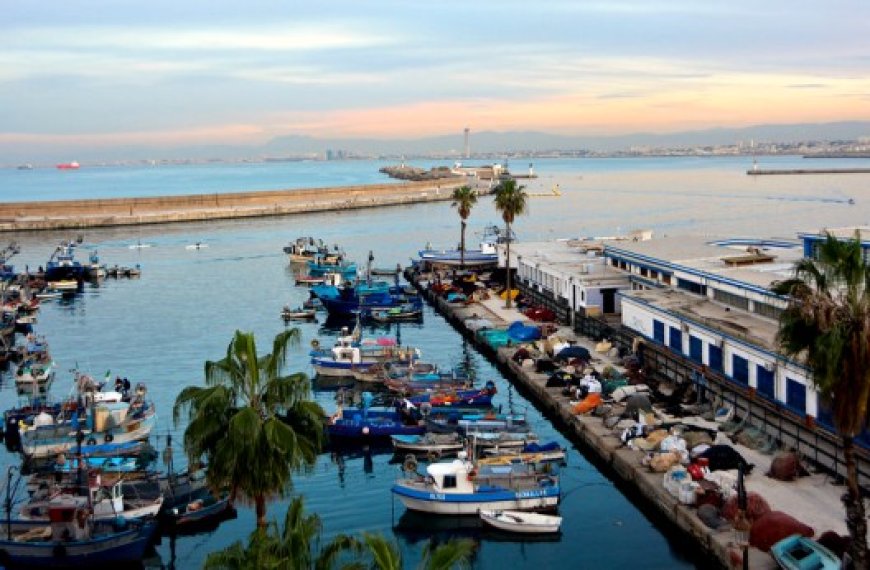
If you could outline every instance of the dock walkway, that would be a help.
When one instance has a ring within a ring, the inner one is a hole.
[[[507,370],[510,381],[531,395],[530,400],[568,433],[571,440],[609,469],[611,474],[637,492],[646,504],[657,511],[724,569],[732,567],[741,560],[732,529],[711,530],[697,517],[695,509],[681,503],[663,487],[663,473],[653,473],[641,464],[644,452],[623,446],[616,429],[607,428],[599,417],[574,414],[569,398],[561,394],[561,388],[546,388],[547,374],[538,373],[515,362],[511,358],[518,347],[504,347],[495,351],[478,341],[464,323],[466,319],[477,317],[488,318],[497,327],[505,327],[515,320],[527,320],[518,310],[504,308],[504,301],[493,293],[485,300],[468,304],[448,303],[428,290],[428,279],[408,273],[406,277],[424,294],[430,304],[461,332],[468,337],[490,358]],[[725,439],[727,443],[756,467],[746,479],[747,490],[757,492],[766,499],[772,509],[782,511],[813,527],[817,536],[829,529],[846,536],[845,513],[840,498],[846,488],[837,485],[826,475],[817,473],[791,482],[778,481],[766,476],[773,457]],[[560,327],[556,334],[590,350],[593,366],[600,370],[609,364],[619,369],[619,363],[606,355],[595,352],[595,341],[575,334],[569,327]],[[749,567],[755,569],[774,569],[778,566],[770,555],[755,548],[749,548]]]

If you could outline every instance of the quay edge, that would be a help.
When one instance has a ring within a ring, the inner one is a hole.
[[[669,494],[662,484],[662,473],[651,473],[638,462],[638,452],[622,446],[618,438],[596,417],[574,415],[566,397],[557,397],[545,387],[545,382],[537,380],[511,358],[515,349],[505,347],[495,350],[477,340],[473,332],[466,328],[460,313],[463,309],[449,304],[422,285],[418,278],[408,268],[404,276],[426,299],[429,304],[504,372],[507,379],[550,419],[555,421],[562,432],[578,446],[592,463],[614,481],[618,488],[640,503],[641,508],[667,524],[669,529],[690,540],[693,547],[707,558],[712,567],[731,568],[734,549],[732,531],[712,531],[700,520],[693,509],[680,503],[677,499]],[[750,568],[762,567],[773,562],[768,555],[751,547],[749,553]]]

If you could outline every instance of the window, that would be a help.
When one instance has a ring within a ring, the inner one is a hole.
[[[723,359],[722,348],[714,344],[710,344],[708,349],[709,363],[709,367],[713,370],[719,372],[723,372]]]
[[[443,484],[442,488],[446,489],[451,488],[456,488],[456,475],[444,475]]]
[[[675,327],[670,327],[669,344],[670,348],[677,352],[682,353],[682,333],[680,329]]]
[[[778,307],[769,304],[756,301],[753,304],[753,312],[763,316],[778,320],[782,314],[783,310]]]
[[[714,289],[714,299],[724,304],[737,308],[748,310],[749,302],[747,298],[724,291],[718,289]]]
[[[790,378],[786,378],[786,405],[793,410],[798,412],[802,415],[806,413],[806,388],[802,383]],[[821,420],[822,414],[821,406],[819,414]]]
[[[695,294],[702,295],[706,296],[706,286],[690,281],[677,278],[677,288],[688,291]]]
[[[665,284],[670,285],[671,285],[672,281],[671,276],[670,274],[663,274],[662,279]]]
[[[737,355],[733,355],[732,360],[732,376],[734,380],[742,384],[748,385],[749,379],[749,374],[748,361],[747,359]]]
[[[664,344],[665,340],[665,334],[664,323],[660,321],[654,320],[653,323],[653,336],[654,340],[663,344]]]
[[[689,355],[690,359],[698,363],[702,363],[702,354],[703,344],[700,338],[690,335],[689,338]]]
[[[772,399],[775,399],[775,376],[773,370],[769,370],[761,365],[757,365],[756,369],[757,375],[757,391],[762,394]]]

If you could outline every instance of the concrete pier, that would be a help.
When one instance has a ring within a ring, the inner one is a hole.
[[[733,529],[712,530],[698,518],[694,508],[681,503],[663,487],[663,473],[653,473],[641,464],[643,452],[625,447],[612,429],[607,428],[599,417],[575,414],[568,398],[561,394],[561,388],[546,388],[547,374],[540,374],[513,361],[512,357],[517,348],[506,347],[495,350],[478,340],[465,325],[466,319],[477,317],[489,319],[497,327],[505,326],[511,322],[525,319],[519,311],[503,309],[504,301],[496,297],[466,305],[447,302],[429,289],[428,277],[407,271],[406,277],[438,312],[460,332],[474,343],[480,351],[499,366],[509,380],[574,442],[596,466],[616,481],[636,501],[657,515],[709,558],[709,567],[740,568],[742,559],[740,550],[734,542]],[[817,474],[787,483],[764,477],[772,458],[734,443],[735,448],[749,461],[756,465],[754,475],[747,479],[747,489],[762,494],[774,510],[784,511],[813,527],[817,535],[829,529],[846,535],[843,510],[839,498],[844,488],[833,486],[826,475]],[[593,353],[593,363],[599,370],[608,365],[619,366],[605,355],[595,353],[593,339],[575,335],[570,328],[562,327],[557,330],[560,336],[573,339]],[[778,566],[770,555],[755,548],[748,548],[749,567],[755,569],[774,569]]]
[[[454,188],[468,183],[464,177],[407,183],[229,193],[199,194],[175,196],[52,201],[14,202],[0,203],[0,231],[75,229],[96,227],[167,223],[312,213],[449,200]]]

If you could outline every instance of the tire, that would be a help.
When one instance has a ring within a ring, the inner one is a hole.
[[[408,455],[405,459],[403,466],[404,471],[411,473],[416,473],[418,465],[416,458],[412,455]]]
[[[86,440],[86,444],[89,445],[96,445],[97,442],[95,438],[94,437],[90,437]]]
[[[441,452],[438,450],[431,450],[427,452],[427,457],[430,463],[439,460],[441,457]]]
[[[423,417],[427,417],[431,414],[432,408],[432,404],[428,402],[425,402],[420,405],[420,412]]]
[[[111,433],[107,433],[104,438],[105,443],[111,443],[113,440],[114,439],[112,434]]]

